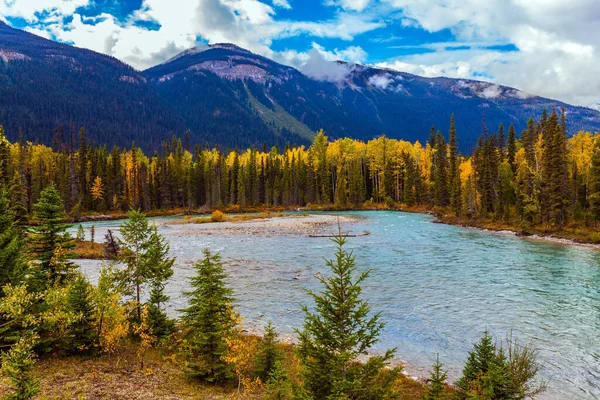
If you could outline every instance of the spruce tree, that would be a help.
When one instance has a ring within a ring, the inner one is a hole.
[[[270,321],[265,328],[264,334],[259,346],[255,361],[256,365],[256,371],[257,375],[262,381],[266,383],[271,375],[275,372],[277,362],[281,361],[282,356],[279,345],[278,335]]]
[[[514,175],[516,175],[517,168],[515,160],[516,152],[517,152],[516,145],[516,134],[515,129],[512,123],[509,128],[508,140],[507,147],[507,160],[509,164]]]
[[[455,124],[454,114],[452,114],[450,123],[449,138],[449,190],[451,202],[451,206],[456,215],[460,216],[462,208],[462,204],[461,185],[458,152],[458,145]]]
[[[369,318],[371,308],[367,302],[361,298],[361,285],[369,275],[369,270],[356,276],[355,256],[344,249],[347,239],[340,230],[332,240],[337,246],[335,258],[327,261],[327,266],[332,271],[332,276],[319,278],[324,287],[322,293],[308,292],[315,304],[314,312],[303,306],[305,317],[303,331],[297,331],[299,338],[298,355],[302,364],[305,388],[309,395],[319,399],[334,398],[357,399],[384,399],[393,397],[394,393],[392,383],[399,371],[397,369],[385,370],[396,349],[386,351],[385,355],[372,357],[363,363],[358,362],[359,357],[367,355],[370,348],[378,341],[380,333],[385,324],[379,320],[382,314],[378,313]]]
[[[10,180],[9,173],[10,149],[10,144],[5,136],[3,127],[0,125],[0,189],[4,188],[8,188]]]
[[[438,131],[436,137],[435,165],[434,196],[434,204],[437,206],[444,207],[449,204],[447,166],[447,148],[443,137],[440,131]]]
[[[148,313],[150,326],[154,335],[159,339],[164,337],[174,331],[174,321],[169,319],[163,307],[170,297],[164,293],[165,286],[173,274],[173,266],[176,258],[168,258],[170,247],[163,237],[159,235],[156,227],[154,226],[148,242],[148,247],[146,252],[143,257],[143,261],[146,265],[148,278],[151,288],[150,292]]]
[[[81,224],[78,226],[77,235],[77,239],[79,242],[83,242],[85,239],[85,233],[82,225]]]
[[[65,215],[63,203],[59,193],[52,184],[42,191],[39,201],[34,206],[34,225],[30,230],[27,248],[29,258],[38,264],[35,273],[38,284],[44,287],[53,282],[62,282],[75,266],[66,260],[67,251],[76,246],[67,230],[71,226],[64,223]]]
[[[440,400],[445,398],[444,390],[447,377],[447,372],[442,370],[443,364],[439,362],[439,356],[438,354],[436,361],[433,365],[433,369],[430,373],[430,377],[426,387],[426,391],[423,397],[424,400]]]
[[[36,344],[37,338],[33,333],[29,332],[24,335],[12,346],[10,350],[2,355],[2,371],[10,380],[9,392],[4,395],[3,399],[10,400],[27,400],[32,398],[40,392],[40,381],[34,376],[33,371],[36,361],[36,356],[34,349]]]
[[[121,250],[119,256],[119,260],[127,265],[127,280],[134,292],[133,294],[136,304],[137,315],[138,319],[141,317],[141,295],[142,285],[147,282],[148,274],[143,258],[148,249],[148,244],[152,229],[146,216],[139,210],[131,209],[128,213],[128,219],[121,225],[120,230],[122,238],[118,240]]]
[[[95,325],[94,310],[94,306],[92,301],[93,291],[92,285],[88,281],[86,277],[79,273],[71,283],[68,295],[68,303],[70,310],[80,317],[70,325],[68,340],[65,344],[68,351],[72,353],[90,352],[95,350],[98,343],[98,337]]]
[[[225,281],[227,277],[219,254],[213,254],[206,248],[204,252],[204,259],[195,264],[196,275],[189,279],[192,291],[183,293],[189,298],[188,307],[182,310],[183,315],[182,319],[187,332],[187,338],[190,348],[186,358],[186,371],[189,376],[212,382],[223,382],[233,377],[232,367],[222,359],[228,350],[225,338],[231,335],[235,324],[234,314],[232,308],[233,298],[231,289],[226,286]]]
[[[594,223],[594,226],[600,219],[600,139],[597,139],[594,146],[594,150],[591,161],[590,180],[590,196],[589,196],[591,208],[591,212]]]
[[[23,246],[23,239],[21,230],[16,221],[15,214],[10,207],[7,189],[0,189],[0,267],[0,287],[4,287],[7,284],[16,284],[20,282],[24,274],[25,268],[25,264],[22,256]]]

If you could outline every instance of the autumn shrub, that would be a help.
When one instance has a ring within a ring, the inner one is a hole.
[[[219,210],[215,210],[211,215],[211,222],[225,222],[226,220],[226,216],[223,212]]]

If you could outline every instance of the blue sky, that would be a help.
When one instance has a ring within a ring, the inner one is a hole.
[[[405,71],[425,76],[443,76],[481,79],[516,87],[529,93],[542,95],[581,105],[597,105],[600,101],[600,75],[596,72],[600,63],[600,2],[596,0],[0,0],[0,17],[11,25],[48,38],[112,55],[141,70],[164,61],[187,48],[208,43],[230,42],[305,71],[326,71],[334,60],[338,59]]]

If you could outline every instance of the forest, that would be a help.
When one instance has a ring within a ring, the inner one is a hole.
[[[0,184],[10,188],[11,201],[21,219],[28,219],[43,189],[51,184],[55,185],[72,221],[90,213],[123,213],[132,208],[144,211],[171,210],[193,211],[229,208],[233,210],[307,207],[342,210],[346,209],[377,208],[428,210],[444,221],[471,224],[485,223],[508,227],[526,233],[538,230],[557,231],[576,228],[590,233],[600,217],[600,146],[597,133],[582,132],[567,138],[567,122],[565,112],[544,112],[537,120],[530,118],[524,131],[517,133],[512,125],[490,130],[482,119],[482,133],[472,154],[459,154],[460,133],[455,130],[453,115],[447,135],[432,127],[427,143],[413,143],[380,137],[364,142],[347,138],[329,141],[324,132],[319,132],[310,146],[237,150],[230,150],[190,144],[188,135],[163,143],[161,151],[147,154],[133,144],[128,148],[99,146],[87,140],[84,128],[66,138],[64,132],[56,130],[52,147],[21,140],[10,144],[0,130]],[[599,239],[588,235],[587,240]]]

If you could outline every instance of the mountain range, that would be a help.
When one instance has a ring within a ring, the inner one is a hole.
[[[147,150],[157,150],[163,141],[175,135],[182,136],[187,130],[190,143],[217,145],[226,148],[310,143],[317,130],[322,129],[332,138],[349,137],[365,140],[384,134],[389,137],[425,143],[432,125],[447,133],[451,113],[455,114],[461,150],[471,151],[482,131],[482,115],[491,132],[501,123],[515,125],[517,131],[523,130],[529,117],[539,117],[543,109],[566,108],[569,132],[600,130],[600,112],[528,94],[512,88],[479,81],[445,78],[426,78],[398,71],[338,62],[336,78],[316,78],[231,44],[218,44],[189,49],[164,63],[141,72],[112,57],[42,38],[0,22],[0,122],[10,139],[15,140],[22,134],[24,138],[49,144],[56,138],[68,143],[81,126],[85,127],[88,138],[99,144],[128,146],[133,142]]]

